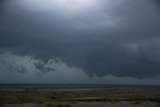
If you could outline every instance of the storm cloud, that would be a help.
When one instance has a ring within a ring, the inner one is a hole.
[[[37,70],[41,71],[45,74],[47,72],[57,72],[55,68],[48,67],[49,61],[52,59],[58,59],[55,63],[63,62],[70,68],[74,68],[79,69],[86,74],[87,78],[95,78],[93,77],[101,78],[110,75],[120,78],[149,79],[160,75],[160,10],[160,4],[158,0],[108,0],[74,0],[45,0],[47,1],[39,0],[11,0],[13,1],[3,0],[0,3],[0,47],[2,53],[7,51],[14,55],[21,57],[27,56],[31,57],[35,60],[41,60],[32,64]],[[0,65],[7,65],[7,70],[16,71],[28,71],[27,68],[22,65],[18,66],[13,63],[8,62],[1,58],[0,61]],[[6,60],[10,60],[6,56]],[[75,75],[76,78],[79,75]]]

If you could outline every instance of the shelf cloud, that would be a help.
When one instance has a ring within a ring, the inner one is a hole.
[[[80,73],[87,79],[83,79],[91,83],[97,80],[92,78],[98,78],[97,81],[108,76],[112,79],[112,77],[117,79],[132,78],[131,84],[132,83],[143,80],[149,81],[151,78],[153,84],[153,78],[158,78],[155,82],[159,80],[160,70],[160,20],[160,4],[158,0],[136,0],[132,1],[128,0],[74,0],[25,0],[21,1],[17,0],[1,0],[0,5],[0,72],[16,72],[17,75],[27,75],[27,72],[38,72],[36,75],[44,77],[49,73],[54,76],[59,71],[53,66],[60,65],[61,69],[65,75],[61,76],[64,78],[68,75],[73,75],[78,78],[79,74],[73,73],[74,72]],[[82,78],[79,78],[79,82],[85,83]],[[34,81],[38,80],[36,76],[34,76]],[[45,81],[45,77],[43,82],[49,82],[49,80]],[[67,74],[70,70],[73,74],[69,73]],[[114,83],[118,83],[118,81],[114,81]],[[6,76],[10,74],[3,74]],[[25,78],[32,78],[31,74],[30,77]],[[66,68],[64,68],[63,63]],[[16,59],[12,59],[16,57]],[[106,80],[106,82],[110,80]],[[15,57],[8,57],[13,56]]]

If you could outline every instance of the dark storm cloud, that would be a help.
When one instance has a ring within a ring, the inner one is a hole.
[[[55,69],[48,67],[43,66],[46,64],[42,63],[44,64],[40,63],[34,63],[35,67],[39,70],[45,73],[47,72],[54,71],[55,71]]]
[[[17,65],[13,62],[8,62],[1,60],[0,61],[0,66],[2,67],[6,67],[7,71],[12,72],[25,73],[28,71],[22,66]]]
[[[141,78],[152,77],[156,75],[160,75],[160,62],[159,58],[160,50],[160,46],[159,41],[156,41],[156,39],[160,39],[160,15],[159,11],[156,6],[154,0],[136,0],[132,1],[128,0],[121,0],[121,2],[116,4],[114,1],[108,0],[112,3],[110,9],[106,6],[108,2],[104,0],[102,2],[102,8],[96,11],[83,15],[74,16],[74,15],[69,16],[58,13],[54,11],[36,11],[27,10],[17,4],[16,0],[14,2],[5,6],[4,12],[0,11],[0,47],[3,48],[10,48],[13,53],[20,55],[31,55],[35,57],[43,60],[44,62],[52,58],[59,58],[70,66],[75,66],[75,67],[83,69],[88,75],[92,76],[95,74],[98,76],[103,76],[109,74],[116,76],[123,77],[132,77]],[[45,68],[42,64],[35,64],[35,68],[47,71],[52,71],[52,69]],[[12,49],[9,47],[14,47]]]

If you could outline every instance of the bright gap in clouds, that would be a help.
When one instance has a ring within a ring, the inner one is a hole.
[[[93,9],[98,7],[98,0],[24,0],[22,1],[16,1],[21,4],[22,4],[26,7],[30,9],[43,10],[54,10],[52,11],[58,10],[59,12],[70,13],[76,13],[85,12],[90,10],[94,10]]]

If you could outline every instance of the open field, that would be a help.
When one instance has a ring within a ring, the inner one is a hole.
[[[104,89],[55,89],[57,90],[51,89],[47,89],[49,90],[43,89],[15,89],[7,90],[1,89],[0,92],[0,107],[51,107],[160,107],[160,89],[151,89],[131,88],[106,88]]]
[[[36,103],[21,104],[8,104],[1,106],[4,107],[160,107],[160,104],[156,103],[148,102],[144,102],[140,104],[136,104],[129,102],[119,102],[115,103],[107,102],[84,102],[68,103],[65,102],[65,103],[60,102],[62,103],[57,103],[53,102],[51,103],[35,104]]]

